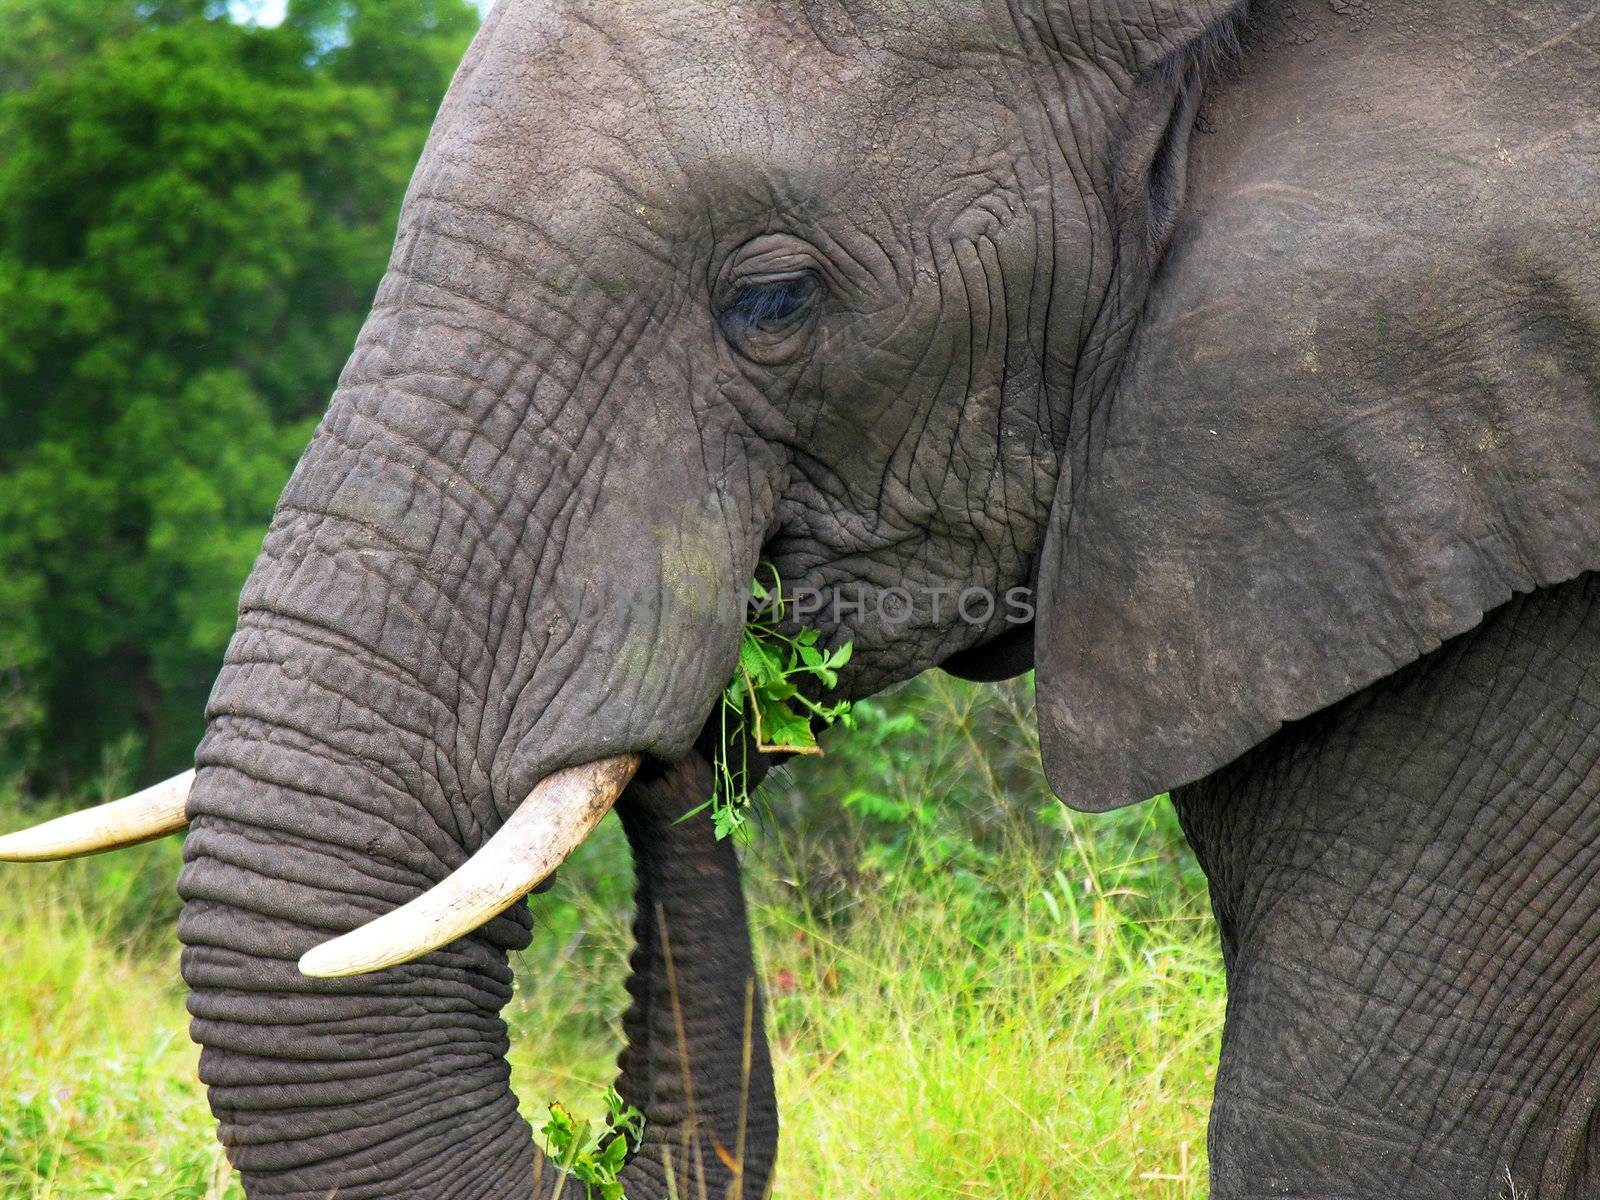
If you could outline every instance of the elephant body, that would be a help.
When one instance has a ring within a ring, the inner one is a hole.
[[[1600,1072],[1600,687],[1600,576],[1590,575],[1510,602],[1465,636],[1344,702],[1294,725],[1217,774],[1176,794],[1180,818],[1210,880],[1227,966],[1229,1004],[1211,1128],[1213,1196],[1591,1197],[1600,1194]]]
[[[734,855],[703,820],[676,821],[709,792],[719,695],[737,666],[746,589],[760,562],[821,599],[804,617],[830,647],[853,645],[837,691],[861,697],[934,666],[994,679],[1036,667],[1041,743],[1052,788],[1074,807],[1105,810],[1176,788],[1183,822],[1211,881],[1232,993],[1211,1135],[1215,1197],[1594,1197],[1597,925],[1600,532],[1600,13],[1589,2],[1114,0],[499,0],[452,85],[408,194],[389,271],[324,420],[288,486],[244,595],[189,795],[181,932],[194,1033],[222,1138],[252,1200],[508,1200],[561,1186],[517,1112],[505,1061],[508,952],[528,944],[528,914],[515,906],[434,952],[374,974],[310,979],[300,956],[466,871],[544,782],[591,763],[644,763],[618,804],[638,871],[638,915],[619,1089],[649,1120],[625,1173],[629,1199],[763,1194],[773,1177],[778,1123]],[[1029,595],[1028,620],[955,598]]]

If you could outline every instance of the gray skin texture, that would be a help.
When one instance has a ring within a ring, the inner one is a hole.
[[[1600,576],[1592,575],[1512,601],[1469,634],[1357,696],[1295,726],[1212,777],[1176,794],[1180,817],[1210,879],[1228,971],[1229,1004],[1211,1128],[1213,1197],[1595,1197],[1600,1190],[1600,750]]]
[[[707,793],[708,715],[735,662],[743,588],[763,557],[791,583],[846,601],[809,617],[830,643],[856,646],[841,689],[859,697],[937,664],[991,678],[1037,663],[1041,735],[1052,786],[1077,807],[1108,808],[1206,777],[1257,745],[1300,745],[1304,719],[1432,653],[1512,597],[1600,567],[1600,269],[1594,9],[1580,4],[1261,4],[1248,16],[1220,1],[776,0],[750,4],[500,0],[451,87],[406,201],[391,268],[324,421],[289,485],[242,600],[240,623],[209,706],[182,878],[184,971],[213,1110],[250,1196],[496,1200],[555,1190],[506,1082],[507,953],[529,941],[522,907],[416,964],[337,983],[299,977],[298,955],[414,896],[465,861],[549,771],[627,751],[647,762],[619,806],[636,864],[639,913],[619,1088],[645,1111],[651,1134],[627,1168],[628,1196],[763,1194],[776,1155],[777,1123],[735,859],[697,823],[671,823]],[[1442,1075],[1342,1092],[1307,1116],[1338,1056],[1380,995],[1407,1011],[1435,996],[1396,958],[1342,990],[1344,1026],[1322,1019],[1256,1094],[1300,994],[1262,982],[1230,1022],[1215,1143],[1218,1194],[1348,1195],[1409,1177],[1382,1139],[1492,1189],[1462,1144],[1586,1111],[1585,1090],[1497,1092],[1513,1124],[1458,1119]],[[1185,812],[1228,811],[1227,792],[1335,846],[1350,812],[1311,788],[1263,783],[1241,766]],[[1535,1071],[1532,1031],[1511,1021],[1462,1033],[1413,1017],[1430,1051],[1474,1071]],[[1249,868],[1306,874],[1221,816],[1190,821],[1214,880]],[[1429,771],[1391,781],[1396,811],[1434,813],[1463,750],[1441,711]],[[1039,612],[1028,630],[956,619],[955,591],[1036,586]],[[1252,944],[1274,962],[1273,922],[1233,921],[1218,883],[1236,983]],[[1512,817],[1546,798],[1519,775],[1474,798]],[[1417,898],[1426,928],[1449,929],[1451,889]],[[1345,1099],[1374,1133],[1357,1147],[1333,1135]],[[1363,863],[1334,856],[1320,870],[1361,892]],[[912,611],[883,620],[876,594],[910,587]],[[1476,809],[1458,803],[1451,819],[1461,846]],[[1539,928],[1556,963],[1569,927]],[[1511,621],[1531,654],[1544,627]],[[1350,1192],[1351,1154],[1376,1164]]]

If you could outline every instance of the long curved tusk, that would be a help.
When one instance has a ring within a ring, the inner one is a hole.
[[[126,847],[179,831],[187,826],[185,804],[196,772],[190,770],[125,798],[67,815],[0,838],[0,861],[33,862],[72,858]]]
[[[421,896],[347,934],[314,947],[300,958],[299,971],[309,977],[338,978],[374,972],[413,960],[473,932],[527,894],[554,871],[589,834],[615,802],[639,766],[640,756],[628,754],[562,770],[543,779],[505,824],[465,864]]]

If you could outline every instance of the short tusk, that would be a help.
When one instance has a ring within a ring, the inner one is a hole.
[[[0,838],[0,861],[33,862],[72,858],[126,847],[176,832],[186,827],[185,805],[196,772],[191,770],[125,798],[67,815]]]
[[[640,764],[638,755],[623,755],[555,772],[541,781],[509,819],[466,863],[423,895],[349,933],[313,948],[300,959],[299,970],[308,977],[333,978],[364,974],[409,962],[475,931],[536,887],[587,837],[619,797]]]

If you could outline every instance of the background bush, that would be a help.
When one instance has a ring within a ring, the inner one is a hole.
[[[143,779],[173,771],[191,756],[205,699],[235,619],[237,597],[283,483],[326,403],[388,258],[399,201],[439,99],[479,18],[468,0],[296,0],[278,28],[244,27],[209,0],[0,0],[0,499],[0,771],[59,786],[94,776],[113,750]]]

